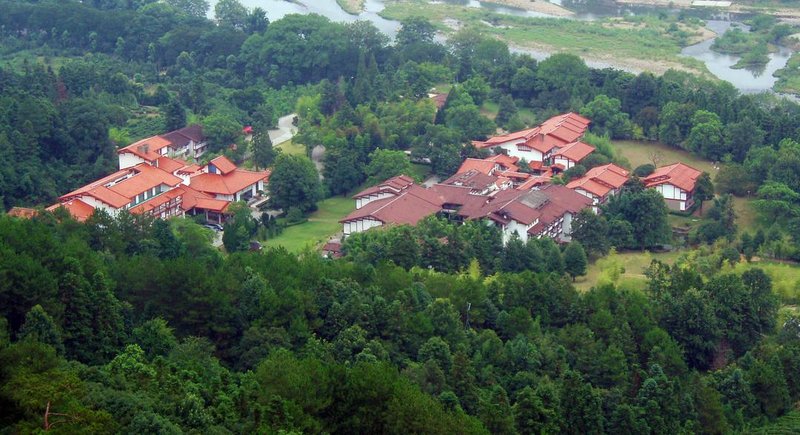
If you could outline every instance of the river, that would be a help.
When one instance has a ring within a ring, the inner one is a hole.
[[[682,54],[701,60],[712,74],[731,83],[743,93],[753,93],[770,91],[776,80],[772,75],[777,70],[784,67],[791,54],[790,50],[781,47],[776,53],[769,53],[770,61],[762,71],[753,71],[745,69],[735,69],[729,68],[738,61],[738,57],[714,52],[710,48],[713,38],[683,49]],[[377,14],[384,8],[384,0],[366,0],[364,11],[357,15],[350,14],[341,9],[335,0],[300,0],[293,2],[282,0],[240,0],[248,8],[260,7],[265,10],[270,21],[275,21],[289,14],[301,14],[316,13],[338,22],[353,22],[359,20],[369,21],[388,36],[394,37],[400,26],[399,22],[386,19]],[[580,20],[591,20],[601,17],[634,14],[652,13],[656,9],[644,7],[597,6],[587,9],[585,5],[564,1],[564,5],[575,10],[576,14],[573,18]],[[550,17],[549,15],[475,0],[437,0],[446,3],[460,4],[468,7],[481,8],[498,13],[532,17]],[[707,21],[707,27],[720,35],[731,26],[733,22],[712,19]],[[612,67],[635,73],[640,72],[611,62],[601,62],[586,60],[589,67],[600,68]],[[549,52],[530,50],[525,48],[511,47],[513,52],[530,54],[539,60],[549,56]],[[213,18],[214,0],[208,15]],[[703,11],[691,10],[691,13],[708,14]],[[550,0],[557,4],[562,4],[561,0]]]

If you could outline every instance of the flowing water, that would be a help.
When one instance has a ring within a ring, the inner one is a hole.
[[[713,39],[683,48],[682,54],[698,59],[705,63],[709,71],[717,77],[730,82],[742,92],[749,93],[769,91],[777,79],[771,75],[777,70],[784,67],[791,54],[790,50],[781,47],[778,51],[769,55],[769,63],[761,70],[735,69],[729,68],[739,60],[739,57],[717,53],[710,49]],[[364,11],[356,15],[347,13],[333,0],[240,0],[248,8],[260,7],[265,10],[270,21],[275,21],[289,14],[303,14],[316,13],[338,22],[353,22],[359,20],[366,20],[391,37],[396,34],[400,26],[399,22],[386,19],[377,14],[384,8],[384,0],[366,0]],[[595,2],[592,6],[570,1],[550,0],[554,3],[563,5],[577,12],[573,19],[584,20],[591,20],[601,17],[660,12],[676,12],[668,10],[645,7],[623,7],[611,4],[607,5],[599,5]],[[497,13],[531,17],[552,17],[546,14],[474,0],[434,0],[443,3],[456,4],[483,9]],[[735,22],[711,19],[706,21],[708,27],[720,35]],[[513,47],[511,51],[529,54],[538,59],[546,58],[551,53]],[[638,72],[610,62],[598,62],[588,61],[587,65],[597,68],[609,67]],[[705,19],[708,12],[692,10],[685,13],[699,14]],[[208,16],[213,17],[214,0]]]

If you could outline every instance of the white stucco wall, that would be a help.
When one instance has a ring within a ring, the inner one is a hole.
[[[145,162],[145,160],[139,157],[132,153],[126,153],[122,153],[118,155],[119,163],[119,169],[123,169],[135,166],[141,163]]]
[[[375,227],[381,226],[382,222],[370,218],[366,218],[355,221],[347,222],[343,223],[343,231],[344,235],[348,235],[353,233],[362,232]]]
[[[514,141],[516,142],[500,146],[506,151],[508,155],[512,157],[516,157],[520,159],[524,159],[528,162],[543,162],[544,158],[543,154],[537,150],[531,148],[531,151],[523,151],[519,149],[517,145],[520,142]]]
[[[359,209],[373,201],[390,197],[396,195],[386,192],[379,193],[356,199],[356,209]]]
[[[515,233],[519,236],[519,238],[523,243],[527,242],[528,238],[528,230],[538,221],[534,221],[531,225],[526,225],[521,223],[514,220],[512,220],[502,228],[503,232],[503,243],[506,244],[512,238]]]

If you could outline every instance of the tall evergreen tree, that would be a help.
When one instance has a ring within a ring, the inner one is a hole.
[[[26,314],[25,322],[19,332],[18,339],[23,340],[28,339],[40,342],[52,346],[59,354],[63,354],[64,348],[60,332],[54,321],[42,307],[37,304]]]

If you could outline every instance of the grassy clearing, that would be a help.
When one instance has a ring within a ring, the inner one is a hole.
[[[265,246],[272,247],[282,246],[291,252],[298,252],[307,247],[317,248],[342,229],[342,225],[338,222],[355,208],[355,202],[349,197],[338,196],[326,199],[318,203],[318,210],[310,215],[307,222],[286,228],[280,235],[265,242]]]
[[[306,149],[304,145],[295,143],[291,140],[290,140],[274,146],[276,149],[280,149],[284,153],[288,155],[295,155],[306,156]]]
[[[364,7],[365,0],[336,0],[338,5],[347,13],[353,15],[357,15],[363,11]]]
[[[613,141],[614,148],[630,162],[633,168],[645,164],[653,164],[653,156],[657,158],[658,166],[662,166],[680,162],[684,163],[699,170],[707,172],[713,176],[718,172],[709,161],[694,155],[684,150],[667,145],[659,142],[637,141]]]
[[[704,65],[695,59],[680,56],[681,48],[705,34],[702,24],[695,21],[673,26],[674,19],[662,19],[652,16],[618,19],[605,19],[593,21],[583,21],[564,19],[521,17],[489,12],[485,10],[450,4],[434,4],[419,0],[406,0],[387,4],[381,15],[387,18],[399,20],[415,16],[425,16],[435,24],[440,31],[449,34],[462,27],[475,27],[487,34],[496,36],[512,45],[546,51],[568,52],[589,58],[636,66],[658,72],[662,72],[671,67],[706,72]]]
[[[612,141],[616,151],[630,162],[633,168],[643,164],[653,163],[652,156],[656,155],[660,165],[665,165],[682,162],[699,170],[707,172],[714,178],[717,172],[710,161],[701,158],[686,151],[657,142],[635,141]],[[737,217],[739,232],[747,231],[753,232],[764,225],[759,220],[751,198],[734,197],[734,207]],[[685,217],[670,214],[669,218],[671,226],[695,226],[700,222],[694,217]],[[707,211],[707,205],[703,211]]]
[[[590,265],[585,276],[577,278],[574,286],[580,291],[586,291],[601,282],[613,282],[622,288],[631,288],[642,289],[646,284],[646,279],[644,272],[654,258],[670,265],[681,255],[680,251],[663,253],[635,252],[612,253]]]
[[[782,302],[786,304],[796,304],[800,303],[800,266],[789,264],[766,261],[756,261],[749,263],[739,263],[733,268],[735,272],[740,273],[752,268],[762,268],[773,281],[773,292],[778,295]]]
[[[800,53],[796,52],[792,54],[785,67],[775,72],[774,74],[778,79],[772,88],[777,92],[784,93],[800,94]]]

